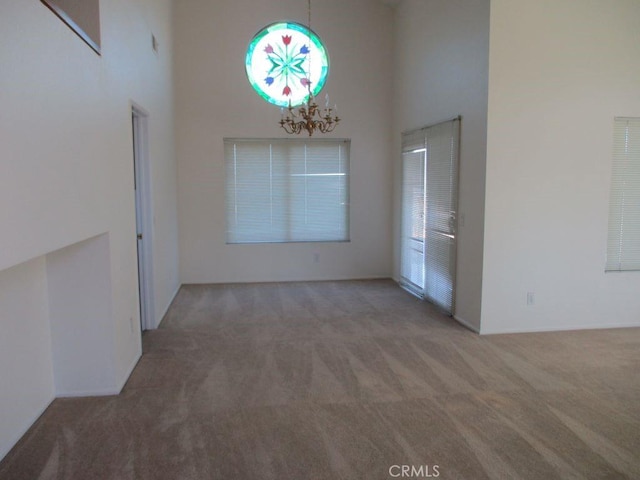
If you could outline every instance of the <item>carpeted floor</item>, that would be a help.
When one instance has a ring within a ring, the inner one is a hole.
[[[247,285],[183,286],[159,329],[143,336],[143,355],[121,395],[112,397],[56,400],[0,465],[0,479],[145,479],[154,480],[261,479],[310,480],[420,478],[465,479],[640,479],[640,329],[487,336],[478,336],[401,290],[391,280]]]

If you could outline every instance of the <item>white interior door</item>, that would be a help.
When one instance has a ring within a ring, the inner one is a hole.
[[[138,275],[140,314],[140,326],[141,330],[151,329],[156,327],[154,320],[153,284],[152,241],[152,220],[150,174],[148,148],[148,115],[138,107],[132,107],[133,148],[134,176],[136,219],[136,236],[138,259]]]

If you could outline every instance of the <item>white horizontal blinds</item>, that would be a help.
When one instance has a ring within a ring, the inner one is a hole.
[[[348,198],[348,175],[345,146],[344,142],[322,142],[291,143],[289,150],[289,157],[291,166],[290,191],[291,241],[327,241],[348,239],[348,216],[347,212]]]
[[[227,239],[228,243],[274,241],[281,237],[283,218],[277,213],[282,209],[283,199],[280,193],[283,180],[286,173],[283,169],[283,152],[269,143],[255,142],[242,143],[238,142],[225,143],[225,154],[227,161],[227,188],[226,192],[227,220]]]
[[[349,199],[348,194],[349,172],[349,142],[344,140],[249,140],[225,139],[225,154],[227,169],[227,242],[232,243],[330,241],[344,241],[349,239]]]
[[[256,181],[252,179],[250,174],[256,169],[264,174],[269,172],[269,163],[263,161],[263,157],[269,159],[270,155],[268,145],[258,145],[246,146],[233,144],[225,145],[225,154],[231,161],[227,163],[227,203],[228,241],[233,242],[239,237],[251,234],[251,226],[262,226],[265,210],[268,212],[269,200],[269,189],[260,188]],[[241,163],[237,161],[238,157],[247,159]],[[259,204],[262,206],[256,208],[253,204]],[[237,181],[241,178],[245,180]]]
[[[614,123],[614,141],[613,164],[611,187],[607,254],[606,271],[640,270],[640,118],[615,118]]]
[[[453,313],[455,290],[456,250],[456,220],[458,189],[458,160],[460,128],[460,118],[403,134],[402,139],[403,163],[402,198],[401,277],[403,285],[448,312]]]
[[[435,125],[426,129],[427,197],[425,251],[426,272],[425,277],[425,298],[438,305],[449,313],[453,312],[456,263],[456,227],[459,135],[460,120],[457,119]]]
[[[415,145],[407,146],[408,151],[403,152],[402,193],[402,208],[401,267],[401,283],[408,289],[422,297],[424,288],[425,263],[424,259],[425,177],[425,159],[424,136],[422,148]]]

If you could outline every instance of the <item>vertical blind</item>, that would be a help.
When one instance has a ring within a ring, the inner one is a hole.
[[[640,118],[619,118],[614,118],[614,145],[609,217],[606,271],[640,270]]]
[[[247,139],[225,139],[227,243],[295,242],[318,241],[349,241],[349,140]]]
[[[460,117],[452,120],[404,134],[402,139],[403,165],[401,281],[408,289],[419,293],[426,299],[439,306],[449,313],[453,313],[455,294],[456,246],[456,222],[458,190],[458,161],[460,126]]]

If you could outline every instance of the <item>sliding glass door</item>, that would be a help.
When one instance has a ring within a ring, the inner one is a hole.
[[[404,134],[402,139],[403,153],[401,268],[401,282],[403,286],[417,295],[437,305],[448,313],[453,314],[455,299],[455,292],[458,161],[460,118]]]

